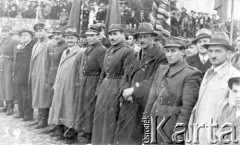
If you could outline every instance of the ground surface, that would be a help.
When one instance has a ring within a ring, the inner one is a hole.
[[[0,145],[63,145],[63,142],[59,141],[56,141],[48,135],[41,133],[43,130],[44,129],[37,130],[32,127],[28,126],[28,124],[30,124],[34,122],[34,121],[23,122],[22,119],[16,119],[12,117],[15,116],[17,114],[16,107],[14,109],[14,114],[10,116],[5,115],[5,113],[0,113]],[[36,112],[35,115],[36,117]]]

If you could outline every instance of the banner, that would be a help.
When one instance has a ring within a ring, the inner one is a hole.
[[[229,0],[215,0],[214,9],[215,10],[216,10],[218,15],[219,15],[221,19],[226,20],[227,20],[228,16],[228,8]]]
[[[169,0],[155,0],[153,1],[152,12],[152,16],[155,20],[155,29],[160,31],[166,36],[170,36],[171,31],[170,18],[170,4]]]

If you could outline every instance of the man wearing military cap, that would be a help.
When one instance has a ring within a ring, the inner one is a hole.
[[[167,144],[174,143],[174,145],[178,141],[183,139],[183,135],[174,136],[174,135],[179,128],[175,128],[176,124],[181,123],[187,126],[193,107],[197,101],[198,97],[198,93],[201,81],[201,72],[198,70],[188,65],[187,64],[183,57],[185,46],[179,40],[175,39],[170,39],[164,47],[168,63],[167,65],[160,65],[156,73],[155,78],[151,87],[147,102],[143,116],[145,117],[152,116],[155,120],[158,115],[156,123],[158,125],[162,125],[162,128],[167,136],[162,136],[158,133],[156,133],[157,139],[157,144]],[[163,117],[171,117],[166,122],[166,124],[162,124]],[[175,140],[171,140],[173,135]],[[184,144],[183,142],[179,144]]]
[[[230,77],[240,76],[240,71],[233,67],[230,61],[230,57],[231,53],[234,49],[229,42],[229,38],[227,34],[223,32],[215,32],[212,36],[210,41],[208,44],[202,45],[208,50],[209,60],[212,65],[206,72],[203,78],[200,89],[199,94],[198,101],[193,110],[191,117],[192,121],[189,125],[193,125],[195,123],[206,123],[212,120],[213,118],[214,122],[217,118],[215,117],[219,114],[219,110],[220,110],[229,91],[228,88],[228,81]],[[208,138],[207,134],[208,130],[207,128],[203,128],[199,130],[199,144],[204,145],[209,145],[212,144],[208,142]]]
[[[63,36],[64,32],[64,28],[60,27],[56,27],[55,29],[54,27],[53,33],[54,37],[54,41],[55,43],[53,47],[49,47],[47,51],[48,55],[48,70],[46,83],[46,87],[48,92],[47,93],[49,98],[52,99],[53,97],[54,92],[53,87],[55,80],[56,76],[60,61],[62,55],[64,51],[65,50],[67,49],[67,45],[65,41]],[[52,132],[56,129],[54,127],[53,129],[47,130],[44,132],[48,133]]]
[[[116,126],[118,114],[119,106],[119,97],[121,96],[120,87],[121,80],[127,70],[128,66],[129,66],[134,54],[133,50],[127,47],[125,43],[125,37],[124,30],[121,24],[112,24],[108,31],[110,41],[112,46],[108,49],[105,55],[104,59],[102,72],[100,77],[99,84],[96,90],[97,99],[95,108],[93,124],[92,139],[92,144],[109,144],[107,143],[114,144],[114,135],[116,130]]]
[[[33,47],[35,45],[36,41],[36,40],[32,38],[34,37],[34,33],[30,30],[26,29],[24,29],[19,32],[19,36],[21,37],[21,44],[17,46],[16,50],[16,56],[14,60],[14,76],[13,76],[17,87],[18,101],[18,111],[19,109],[18,115],[14,117],[17,118],[23,118],[23,121],[28,121],[33,119],[33,109],[31,105],[31,99],[30,92],[28,89],[28,81],[30,65],[30,61]]]
[[[155,34],[153,30],[153,26],[149,23],[140,23],[138,30],[138,33],[135,34],[138,42],[140,45],[140,51],[136,53],[135,57],[129,68],[122,81],[121,90],[121,106],[117,126],[116,134],[115,139],[115,143],[124,144],[142,144],[142,137],[143,133],[141,128],[143,124],[141,122],[142,114],[144,110],[151,86],[158,66],[163,64],[167,64],[166,54],[154,44]]]
[[[49,113],[49,109],[51,106],[52,99],[48,97],[48,91],[46,87],[47,82],[48,62],[49,57],[48,56],[48,50],[53,48],[53,44],[47,37],[46,25],[43,23],[38,23],[33,26],[37,38],[38,40],[36,44],[34,46],[32,51],[32,55],[30,63],[29,83],[29,87],[31,87],[32,97],[32,107],[38,109],[38,117],[37,121],[30,125],[36,125],[35,129],[45,128],[49,124],[47,124]]]
[[[14,56],[16,48],[19,42],[19,37],[15,35],[11,35],[10,33],[11,31],[11,27],[9,26],[4,27],[2,30],[1,36],[2,38],[0,46],[0,100],[4,101],[6,102],[6,106],[3,107],[5,108],[2,108],[1,112],[6,112],[7,115],[12,115],[13,113],[15,89],[15,86],[14,81],[12,76],[13,74],[13,63],[15,56]]]
[[[77,133],[74,128],[76,116],[76,105],[75,105],[78,100],[80,96],[77,95],[77,90],[79,87],[79,66],[77,66],[81,64],[81,58],[83,54],[84,50],[80,48],[77,44],[78,38],[79,36],[75,29],[70,30],[66,30],[64,34],[65,41],[67,45],[67,49],[64,50],[60,61],[56,77],[53,86],[54,92],[49,118],[49,124],[55,124],[56,128],[55,132],[51,136],[56,138],[56,140],[64,140],[66,144],[70,144],[76,142],[77,137]]]
[[[82,63],[77,67],[81,70],[79,76],[80,76],[79,85],[78,91],[79,99],[76,103],[76,115],[74,116],[77,116],[76,120],[76,124],[74,128],[78,131],[79,131],[78,138],[78,142],[81,143],[90,143],[91,141],[92,132],[93,120],[95,104],[96,100],[95,93],[99,80],[100,75],[103,68],[103,62],[106,50],[106,49],[102,44],[99,39],[101,30],[99,28],[91,27],[86,31],[85,35],[87,35],[88,46],[85,51],[82,58]]]
[[[189,65],[195,67],[200,70],[203,74],[204,75],[206,71],[211,65],[211,64],[208,58],[209,58],[207,53],[207,49],[203,47],[204,44],[209,43],[212,34],[211,31],[208,29],[205,28],[201,29],[197,32],[196,37],[192,42],[194,44],[196,44],[198,51],[198,53],[194,55],[187,58],[186,60]]]

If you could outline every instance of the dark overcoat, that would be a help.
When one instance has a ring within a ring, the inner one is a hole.
[[[198,69],[202,72],[202,77],[203,77],[208,68],[212,67],[211,66],[211,64],[208,58],[207,62],[205,62],[205,64],[202,63],[199,57],[199,54],[197,54],[192,56],[191,56],[187,58],[186,59],[186,60],[188,64],[189,65]]]
[[[95,105],[96,100],[95,93],[99,80],[101,72],[103,68],[103,62],[106,51],[106,49],[101,43],[100,41],[92,46],[89,46],[85,51],[82,58],[81,63],[78,67],[79,71],[79,83],[77,96],[78,100],[75,105],[76,105],[76,116],[76,122],[75,129],[79,131],[83,131],[89,133],[93,132],[92,131],[93,118]]]
[[[115,139],[115,143],[124,144],[142,144],[142,125],[141,120],[142,116],[145,106],[155,74],[160,64],[166,64],[167,60],[164,52],[163,52],[155,46],[152,46],[144,56],[142,49],[136,56],[132,64],[129,69],[128,73],[125,74],[121,88],[123,90],[127,88],[134,87],[134,94],[132,95],[133,99],[133,103],[127,101],[123,99],[119,115],[119,118],[117,123],[117,127]],[[140,83],[137,88],[136,83]]]
[[[114,143],[114,134],[116,130],[116,125],[118,117],[119,107],[120,88],[121,80],[128,66],[134,55],[132,50],[126,46],[124,42],[119,43],[119,44],[108,49],[105,55],[102,72],[100,78],[99,82],[101,83],[97,88],[96,92],[97,98],[94,115],[93,129],[92,136],[92,144],[103,144]]]
[[[36,42],[37,41],[32,39],[26,46],[22,47],[19,44],[19,48],[16,49],[16,57],[14,61],[14,79],[17,84],[23,84],[27,85],[28,83],[29,73],[30,67],[30,63],[32,51],[34,45],[35,45]]]
[[[55,79],[59,65],[61,58],[62,55],[64,50],[67,49],[67,44],[63,41],[58,42],[56,45],[52,46],[54,47],[49,47],[48,50],[48,67],[49,67],[47,71],[48,71],[47,74],[47,83],[51,85],[53,85],[55,81]]]
[[[163,128],[165,132],[168,136],[171,139],[176,123],[183,123],[186,125],[188,125],[189,120],[192,110],[198,99],[198,94],[201,81],[201,72],[194,68],[187,65],[187,64],[184,60],[176,63],[174,66],[170,67],[170,65],[163,65],[159,66],[154,79],[143,115],[146,116],[151,116],[155,119],[158,115],[157,126],[163,118],[165,116],[171,115],[171,119],[167,122]],[[157,136],[159,145],[161,143],[167,144],[161,137],[158,133]],[[174,103],[179,105],[173,106]],[[163,79],[166,78],[166,81]],[[168,88],[165,86],[169,86]]]
[[[14,55],[16,48],[19,43],[17,36],[11,36],[7,38],[2,40],[0,46],[0,94],[1,98],[0,100],[14,100],[14,95],[15,87],[13,79],[13,69]]]

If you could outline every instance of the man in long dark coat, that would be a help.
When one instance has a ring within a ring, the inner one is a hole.
[[[46,86],[48,91],[48,97],[52,100],[54,94],[53,85],[55,81],[56,76],[60,61],[61,57],[63,53],[63,51],[67,49],[67,45],[64,40],[63,36],[64,32],[64,29],[60,27],[58,27],[54,29],[53,32],[55,42],[53,47],[49,47],[48,50],[48,65],[47,82]],[[52,129],[44,131],[46,133],[50,133],[56,130],[54,126]],[[47,124],[43,124],[44,127]]]
[[[196,44],[198,51],[199,52],[195,55],[191,56],[187,58],[186,59],[187,63],[191,66],[195,67],[201,71],[203,75],[204,75],[207,70],[211,65],[210,61],[209,61],[207,53],[207,49],[203,47],[203,45],[210,42],[210,39],[212,34],[210,30],[204,28],[204,29],[199,30],[196,35],[197,35],[195,39],[193,41],[194,44]]]
[[[187,64],[183,57],[183,50],[185,47],[177,40],[170,40],[164,47],[166,50],[166,56],[169,64],[159,66],[154,79],[149,95],[148,99],[143,116],[151,116],[154,120],[157,119],[157,122],[150,124],[153,125],[156,123],[158,127],[158,125],[162,125],[162,129],[163,129],[166,136],[161,136],[157,132],[154,136],[152,133],[151,137],[155,138],[157,135],[157,144],[171,144],[173,141],[174,145],[177,141],[184,139],[183,138],[182,134],[177,136],[177,140],[172,140],[172,134],[180,129],[174,126],[178,123],[182,123],[186,126],[182,126],[184,129],[187,126],[191,115],[191,112],[198,99],[198,92],[200,87],[201,79],[201,72],[197,69],[193,67],[187,65]],[[166,121],[166,125],[163,121],[163,116],[166,117],[170,116],[169,120]],[[182,127],[180,130],[182,131]]]
[[[76,124],[75,129],[79,131],[78,137],[78,141],[81,143],[90,143],[91,139],[93,118],[95,105],[96,100],[95,93],[103,66],[103,60],[105,55],[106,49],[102,44],[99,39],[99,35],[101,30],[97,27],[94,27],[94,26],[89,28],[89,29],[86,33],[89,46],[86,49],[82,58],[81,64],[78,69],[80,69],[79,80],[79,92],[78,97],[79,95],[79,101],[76,102],[76,114]]]
[[[35,127],[36,129],[40,128],[47,127],[47,122],[49,111],[49,109],[51,105],[52,99],[48,97],[46,84],[48,67],[47,65],[48,57],[47,53],[49,48],[53,46],[52,42],[47,38],[47,34],[46,30],[45,25],[44,23],[38,23],[34,25],[34,29],[36,33],[36,37],[38,38],[38,42],[34,45],[34,47],[32,51],[32,55],[30,63],[29,86],[31,87],[32,97],[32,107],[38,109],[38,120],[34,123],[30,125],[36,125]]]
[[[158,48],[154,45],[154,41],[156,33],[154,33],[152,25],[149,23],[141,23],[139,27],[139,31],[136,36],[138,40],[141,45],[141,49],[136,56],[127,74],[126,73],[123,80],[122,91],[123,99],[121,107],[117,124],[117,128],[115,140],[115,143],[124,144],[142,144],[142,125],[141,120],[142,116],[152,83],[157,69],[160,64],[166,64],[167,60],[164,52]]]
[[[92,140],[92,144],[103,144],[114,143],[114,134],[116,130],[116,125],[118,116],[119,106],[119,98],[121,94],[120,90],[120,86],[122,78],[126,70],[132,59],[134,54],[133,50],[127,47],[124,41],[124,37],[125,38],[122,26],[119,24],[112,24],[108,32],[110,40],[112,45],[107,51],[104,58],[103,67],[98,87],[96,91],[97,99],[95,108],[93,125]]]
[[[18,97],[18,108],[19,112],[15,118],[23,118],[23,121],[33,120],[33,109],[31,105],[31,96],[29,96],[28,79],[29,76],[30,62],[33,46],[35,45],[36,41],[33,37],[34,35],[32,31],[25,29],[23,29],[19,34],[21,38],[21,44],[17,46],[16,51],[16,56],[14,60],[14,79],[16,84]]]
[[[13,75],[13,66],[14,54],[14,50],[16,50],[16,48],[19,42],[19,37],[15,35],[10,35],[10,29],[5,29],[4,37],[1,42],[0,47],[0,90],[1,100],[2,100],[6,101],[6,105],[2,110],[2,112],[6,112],[7,115],[9,115],[13,114],[14,100],[14,95],[15,87],[12,75]]]

